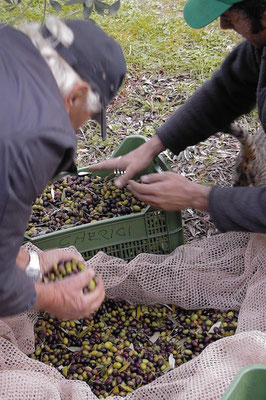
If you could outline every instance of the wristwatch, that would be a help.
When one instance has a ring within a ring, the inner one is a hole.
[[[30,259],[28,264],[26,267],[25,271],[26,275],[32,279],[32,280],[37,281],[42,277],[40,266],[39,256],[38,256],[37,252],[33,251],[30,251],[29,253]]]

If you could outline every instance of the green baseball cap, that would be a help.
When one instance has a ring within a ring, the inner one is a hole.
[[[187,24],[194,28],[201,28],[207,25],[219,17],[233,5],[237,3],[244,1],[242,0],[188,0],[183,11],[185,21],[186,20]]]

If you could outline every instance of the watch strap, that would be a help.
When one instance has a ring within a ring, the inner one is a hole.
[[[29,253],[30,259],[28,264],[26,267],[25,272],[27,275],[29,277],[35,281],[39,280],[41,277],[42,276],[40,266],[40,262],[39,258],[38,253],[34,251],[30,251]]]

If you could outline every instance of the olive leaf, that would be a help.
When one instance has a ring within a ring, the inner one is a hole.
[[[103,16],[105,16],[105,11],[107,10],[109,11],[110,6],[107,4],[98,0],[94,0],[95,11],[100,15]]]
[[[9,1],[5,0],[8,4],[7,6],[6,4],[6,10],[10,11],[8,12],[15,10],[17,8],[18,4],[19,3],[14,3],[14,1],[10,0],[12,1],[8,0]]]
[[[123,366],[119,369],[119,372],[123,372],[124,371],[130,366],[130,362],[125,362]]]
[[[110,5],[99,0],[94,0],[94,4],[96,12],[100,15],[105,16],[107,12],[108,15],[113,15],[117,12],[120,7],[120,0],[117,1],[111,5]]]
[[[63,331],[64,333],[68,335],[68,331],[63,328],[60,326],[59,325],[59,329]]]
[[[88,328],[86,328],[81,332],[77,335],[77,338],[82,338],[83,337],[89,332],[90,328],[89,326]]]
[[[186,338],[183,338],[177,341],[177,345],[176,348],[179,349],[184,349],[184,344],[186,340]]]
[[[172,368],[169,363],[170,362],[167,362],[165,363],[166,367],[164,370],[164,374],[165,373],[169,372]]]
[[[91,0],[92,5],[91,3],[91,7],[90,5],[89,7],[85,4],[89,2],[87,2],[83,4],[83,17],[85,20],[89,18],[93,10],[93,3]]]
[[[53,201],[55,198],[55,192],[52,184],[51,189],[51,194]]]
[[[167,308],[171,311],[173,311],[172,307],[171,307],[167,304],[161,303],[161,305]]]
[[[117,386],[115,386],[113,390],[114,395],[115,394],[119,393],[119,387]]]
[[[68,5],[83,4],[84,2],[84,0],[64,0],[65,4],[65,5],[70,6]]]
[[[82,11],[84,20],[89,18],[94,9],[98,14],[103,16],[108,15],[113,15],[119,10],[120,6],[120,0],[115,1],[114,3],[110,5],[102,1],[98,0],[41,0],[40,2],[43,8],[43,13],[42,24],[44,23],[46,15],[46,10],[48,2],[54,10],[58,12],[62,11],[63,6],[82,5],[84,9],[79,9],[65,14],[63,18],[65,19],[69,16],[78,13]],[[24,9],[21,9],[21,6],[24,2],[21,0],[2,0],[5,4],[5,9],[9,12],[16,10],[20,5],[20,11],[19,15],[15,17],[15,20],[21,18],[24,14],[30,7],[34,8],[34,1],[30,0]],[[12,24],[13,21],[9,22]]]
[[[69,351],[74,352],[78,352],[82,350],[82,348],[77,346],[71,346],[67,348]]]
[[[117,1],[110,6],[108,15],[112,15],[116,14],[120,7],[120,0]]]
[[[150,340],[153,344],[157,341],[160,336],[160,332],[156,332],[149,338],[149,342]]]
[[[220,328],[220,327],[222,323],[221,321],[217,321],[217,322],[213,324],[207,333],[214,333],[214,329],[216,328]]]
[[[61,11],[62,9],[62,7],[58,1],[53,0],[49,0],[50,5],[57,11]]]
[[[171,368],[174,369],[175,367],[175,359],[172,353],[169,355],[168,361]]]
[[[65,187],[62,192],[61,199],[62,203],[65,199],[66,197],[66,191],[67,191]]]
[[[129,347],[131,350],[135,350],[134,347],[133,343],[130,343]]]
[[[167,318],[173,323],[175,327],[180,327],[181,326],[180,322],[176,320],[176,319],[169,315],[167,315]]]

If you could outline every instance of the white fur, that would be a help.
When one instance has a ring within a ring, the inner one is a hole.
[[[93,113],[99,113],[100,111],[100,99],[99,94],[91,90],[90,90],[87,97],[87,109],[91,111]]]
[[[53,47],[53,42],[48,39],[43,38],[40,31],[40,24],[36,23],[30,23],[24,25],[21,29],[32,41],[33,43],[47,63],[51,70],[58,85],[60,92],[64,98],[70,93],[75,84],[81,82],[82,80],[79,76],[61,56],[57,52]],[[47,18],[47,28],[51,32],[55,39],[61,42],[66,46],[70,46],[74,38],[73,32],[61,21],[56,17],[52,16]],[[97,113],[101,110],[99,95],[91,90],[89,90],[86,105],[85,105],[90,112]]]
[[[56,17],[51,15],[47,17],[46,24],[47,29],[49,30],[53,37],[63,44],[65,47],[69,47],[73,42],[74,38],[74,35],[71,29],[64,23]]]

